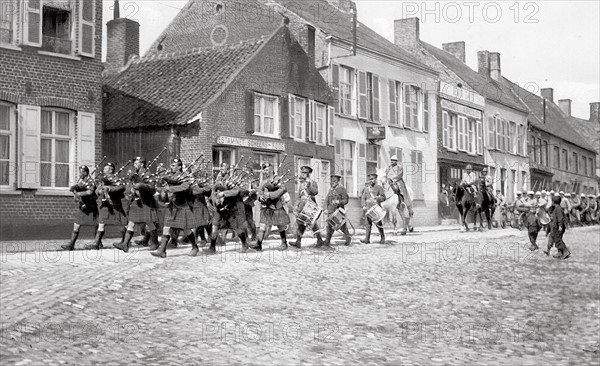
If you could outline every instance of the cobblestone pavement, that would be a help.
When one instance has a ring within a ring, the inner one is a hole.
[[[4,242],[0,266],[0,309],[1,313],[0,362],[7,365],[60,364],[136,364],[153,365],[184,364],[375,365],[497,364],[528,365],[600,364],[599,282],[600,242],[598,227],[570,229],[564,237],[574,255],[566,261],[558,261],[539,252],[529,253],[526,232],[509,229],[479,233],[433,232],[388,238],[388,244],[358,244],[357,236],[352,247],[336,246],[336,252],[324,252],[313,249],[314,239],[305,240],[309,247],[298,250],[238,253],[234,243],[220,248],[220,255],[188,257],[189,246],[168,251],[167,259],[152,258],[146,249],[135,249],[126,255],[111,249],[95,251],[13,253]],[[546,239],[542,233],[537,241],[542,247]],[[274,247],[279,243],[274,239],[267,244]]]

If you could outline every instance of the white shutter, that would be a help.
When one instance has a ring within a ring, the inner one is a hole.
[[[24,0],[24,11],[25,15],[23,25],[23,44],[32,46],[41,47],[42,43],[42,18],[43,0]]]
[[[331,106],[328,106],[327,109],[328,113],[327,114],[327,144],[331,146],[335,145],[334,144],[334,122],[335,108]]]
[[[482,155],[483,153],[483,130],[482,121],[477,119],[476,124],[476,128],[477,130],[476,135],[476,139],[477,143],[476,144],[476,148],[477,154]]]
[[[80,34],[79,39],[79,55],[90,57],[95,57],[95,0],[80,0],[79,15]]]
[[[447,148],[449,148],[449,129],[448,122],[449,116],[447,112],[445,111],[444,110],[442,114],[443,118],[443,146]]]
[[[316,142],[316,120],[315,116],[316,110],[315,102],[313,100],[309,100],[308,103],[307,113],[308,129],[308,141],[312,142]]]
[[[289,103],[288,107],[289,121],[289,135],[291,138],[295,138],[295,117],[296,99],[293,95],[289,95],[288,103]]]
[[[20,171],[19,188],[36,188],[40,186],[40,155],[41,133],[41,109],[39,106],[19,105],[19,111],[20,141],[19,147],[20,165]]]
[[[95,164],[95,115],[90,113],[78,112],[77,125],[78,134],[77,138],[78,154],[77,159],[78,165],[87,165],[92,171]]]

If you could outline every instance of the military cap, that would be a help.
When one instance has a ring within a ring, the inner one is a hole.
[[[304,173],[306,172],[310,174],[311,172],[312,174],[313,170],[310,166],[302,166],[301,168],[301,172]]]
[[[86,165],[82,165],[78,167],[80,168],[78,169],[83,170],[89,173],[89,169]]]

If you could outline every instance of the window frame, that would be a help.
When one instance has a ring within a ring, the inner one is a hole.
[[[458,147],[458,151],[469,153],[468,148],[468,137],[469,137],[468,133],[469,119],[462,115],[457,115],[457,123],[458,127],[457,131],[458,139],[457,137]]]
[[[367,174],[369,174],[376,171],[381,168],[380,167],[380,163],[381,165],[380,158],[381,146],[374,144],[367,144],[366,147],[365,162],[366,160],[366,170]],[[374,149],[375,151],[375,160],[369,160],[369,155],[370,149]],[[374,169],[369,169],[369,164],[376,164],[376,168],[373,170]]]
[[[306,103],[307,99],[293,94],[289,94],[288,101],[288,107],[290,126],[289,125],[290,132],[290,136],[296,141],[301,142],[305,142],[307,134],[306,127]],[[300,110],[301,114],[300,123],[299,123],[301,131],[299,136],[296,135],[297,129],[296,120],[298,112],[293,110],[298,102],[298,101],[302,101],[302,106]],[[293,104],[294,108],[291,108]]]
[[[10,42],[2,42],[0,39],[0,47],[14,48],[21,49],[16,47],[17,43],[17,30],[18,24],[17,19],[18,17],[16,12],[20,10],[18,6],[17,0],[3,0],[0,6],[0,18],[1,20],[2,9],[6,9],[6,13],[4,15],[8,17],[9,14],[12,17],[9,21],[11,25],[10,31],[12,32]],[[14,8],[14,11],[9,10]]]
[[[403,83],[403,104],[402,102],[403,109],[403,120],[404,128],[410,129],[416,131],[420,131],[422,123],[422,110],[421,106],[422,102],[422,97],[419,95],[422,94],[422,90],[416,85],[408,83]],[[414,95],[416,100],[411,99],[411,95]],[[410,91],[414,91],[414,93]]]
[[[40,152],[39,161],[40,167],[39,173],[40,175],[39,188],[43,190],[51,190],[58,189],[63,190],[69,187],[70,184],[78,180],[74,175],[75,147],[77,143],[77,138],[75,135],[75,129],[76,121],[74,112],[69,110],[49,107],[43,107],[40,111]],[[68,154],[69,152],[68,162],[62,162],[57,164],[67,165],[67,170],[70,175],[66,186],[56,186],[56,141],[68,141],[69,145]],[[63,113],[68,116],[69,128],[69,136],[55,134],[57,124],[56,113]],[[52,133],[43,133],[42,128],[43,118],[44,112],[51,112],[52,118]],[[42,140],[51,140],[51,157],[50,161],[42,161]],[[42,164],[50,164],[50,185],[43,185],[42,178]]]
[[[257,92],[254,92],[254,130],[253,135],[258,136],[269,138],[277,139],[281,139],[281,130],[280,105],[280,98],[276,96]],[[273,133],[266,133],[261,131],[260,126],[264,127],[264,119],[271,117],[262,114],[265,108],[265,102],[268,98],[268,100],[273,100]],[[260,107],[260,111],[257,111],[257,100]],[[257,124],[256,117],[259,117],[258,127]]]
[[[347,192],[355,192],[354,186],[355,184],[354,163],[358,158],[356,148],[357,143],[355,141],[340,139],[340,150],[339,154],[340,156],[341,170],[339,174],[342,176],[341,184],[346,188]],[[345,143],[349,144],[349,150],[351,157],[344,157],[345,148]],[[350,174],[347,174],[346,163],[348,163],[350,167]],[[348,182],[348,177],[350,177],[350,182]]]
[[[9,136],[9,154],[8,159],[4,160],[8,162],[8,184],[4,185],[0,185],[0,190],[14,189],[16,181],[16,126],[17,128],[16,119],[16,106],[12,104],[0,101],[0,107],[6,107],[8,111],[8,126],[9,130],[0,130],[0,135],[5,136]]]
[[[356,115],[356,80],[355,69],[351,67],[344,65],[338,65],[338,75],[339,91],[338,106],[339,114],[347,116],[352,116]],[[343,94],[344,94],[345,88],[349,89],[348,93],[349,98],[345,98]],[[349,110],[346,110],[345,102],[349,102]],[[347,75],[348,81],[345,80]]]
[[[327,114],[328,112],[327,105],[313,100],[309,100],[309,117],[308,121],[309,129],[309,141],[314,142],[319,145],[326,146],[327,144]],[[320,140],[318,136],[319,126],[320,124],[322,131],[322,137]],[[322,116],[321,123],[319,123],[318,112],[320,110],[322,110]]]

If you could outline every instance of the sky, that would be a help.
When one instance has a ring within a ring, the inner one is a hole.
[[[477,51],[484,50],[501,53],[502,74],[513,82],[539,89],[544,88],[553,88],[555,102],[560,99],[572,99],[572,115],[585,119],[589,119],[589,102],[600,102],[600,1],[595,0],[583,1],[437,1],[356,0],[359,21],[393,42],[393,20],[410,17],[420,17],[420,39],[440,48],[443,42],[466,41],[466,63],[477,71]],[[170,23],[187,1],[173,0],[120,0],[121,17],[133,19],[140,23],[140,50],[143,55],[150,45]],[[103,0],[104,14],[104,24],[113,17],[113,0]],[[106,37],[103,37],[103,54],[105,58]]]

